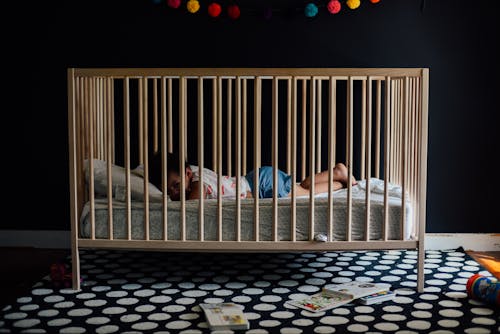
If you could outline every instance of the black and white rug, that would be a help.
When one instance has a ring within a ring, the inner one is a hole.
[[[0,311],[0,333],[180,333],[185,334],[210,333],[198,304],[231,301],[243,306],[251,328],[245,334],[272,333],[457,333],[500,333],[500,310],[498,306],[485,304],[468,298],[464,288],[467,280],[472,274],[492,275],[460,249],[445,251],[426,251],[426,287],[424,293],[416,293],[416,271],[417,255],[415,251],[384,251],[260,254],[209,254],[89,250],[80,252],[83,283],[81,291],[54,288],[48,277],[35,284],[30,294],[19,298],[15,304],[7,306]],[[368,306],[353,303],[321,313],[311,313],[285,304],[289,298],[298,298],[315,293],[325,286],[347,282],[352,280],[389,283],[398,295],[395,300]]]

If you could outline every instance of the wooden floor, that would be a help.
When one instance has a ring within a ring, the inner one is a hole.
[[[66,249],[15,248],[0,248],[0,259],[2,259],[2,267],[0,273],[0,308],[15,301],[18,297],[23,296],[29,293],[33,284],[37,282],[50,273],[50,264],[63,260],[70,254],[70,250]],[[468,251],[467,253],[484,266],[490,272],[500,279],[500,252],[472,252]]]
[[[491,273],[500,280],[500,251],[490,252],[479,252],[467,251],[468,254],[473,257],[476,261],[480,263]]]
[[[50,273],[50,265],[56,262],[63,261],[70,253],[70,249],[45,249],[26,247],[18,248],[4,247],[0,247],[0,259],[2,259],[0,273],[0,309],[6,305],[16,301],[17,298],[28,294],[31,290],[32,285],[39,281]]]

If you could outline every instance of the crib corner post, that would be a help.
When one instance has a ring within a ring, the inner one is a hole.
[[[80,290],[80,284],[79,260],[78,247],[78,216],[79,212],[78,207],[78,200],[80,199],[78,195],[78,178],[79,176],[77,170],[77,151],[76,147],[77,143],[76,132],[77,134],[76,121],[75,94],[75,87],[74,83],[75,77],[75,68],[68,68],[68,75],[67,83],[68,91],[68,109],[69,163],[70,190],[71,230],[72,271],[72,285],[74,290]]]
[[[76,291],[80,291],[81,290],[80,265],[78,248],[73,248],[72,246],[72,262],[71,260],[72,268],[72,289]]]
[[[417,291],[418,293],[422,293],[424,292],[425,282],[425,271],[424,267],[425,261],[425,251],[424,244],[423,240],[419,240],[418,243],[418,255],[417,276]]]

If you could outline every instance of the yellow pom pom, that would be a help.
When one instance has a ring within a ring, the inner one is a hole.
[[[347,3],[347,6],[351,9],[355,9],[359,7],[360,5],[360,0],[347,0],[346,5]]]
[[[200,8],[200,6],[199,1],[195,0],[189,0],[187,3],[187,10],[191,13],[196,13]]]

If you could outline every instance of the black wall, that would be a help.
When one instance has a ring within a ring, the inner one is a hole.
[[[4,78],[3,118],[4,176],[4,194],[10,194],[7,210],[16,214],[14,219],[2,219],[1,229],[43,229],[69,230],[69,211],[66,75],[67,67],[430,67],[429,154],[427,232],[498,232],[499,225],[493,214],[500,199],[495,188],[499,186],[497,166],[491,161],[499,154],[499,140],[496,121],[499,110],[499,51],[499,20],[495,10],[479,2],[448,0],[425,1],[417,0],[382,0],[377,6],[363,0],[360,8],[354,11],[348,9],[344,2],[341,14],[330,16],[323,7],[315,19],[305,18],[300,11],[289,10],[277,13],[269,22],[245,9],[258,9],[260,4],[273,4],[282,9],[305,5],[305,1],[271,1],[239,0],[243,16],[235,22],[227,18],[211,19],[206,13],[206,1],[200,1],[203,7],[197,15],[188,14],[185,9],[171,10],[165,4],[155,5],[149,1],[60,1],[19,2],[20,7],[3,11],[14,18],[14,23],[3,28]],[[324,7],[327,0],[315,2]],[[5,134],[14,131],[14,136]]]

